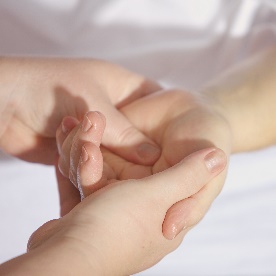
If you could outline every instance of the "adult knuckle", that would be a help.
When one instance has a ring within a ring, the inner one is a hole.
[[[137,135],[138,133],[134,126],[130,126],[126,128],[118,134],[118,141],[122,144],[128,144],[128,142],[133,140]]]

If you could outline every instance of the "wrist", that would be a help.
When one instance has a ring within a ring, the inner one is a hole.
[[[275,117],[276,113],[275,108],[276,95],[275,93],[276,67],[275,63],[276,59],[276,48],[267,50],[252,58],[226,72],[215,80],[202,89],[202,93],[212,100],[213,107],[228,121],[233,133],[233,152],[246,151],[253,150],[276,144],[276,122]]]
[[[41,250],[44,251],[42,254],[46,256],[51,256],[53,265],[57,273],[54,274],[58,275],[67,275],[66,271],[68,271],[68,274],[77,275],[105,275],[105,267],[100,259],[99,255],[96,249],[79,239],[69,236],[65,236],[56,240],[54,239],[47,244],[45,247],[41,246]]]
[[[77,217],[69,217],[66,216],[60,219],[52,220],[44,224],[33,233],[28,242],[28,253],[38,252],[35,254],[49,255],[49,259],[54,259],[50,261],[56,266],[56,271],[65,271],[63,266],[69,263],[71,272],[69,274],[76,270],[76,275],[85,275],[92,272],[96,275],[114,275],[114,273],[107,273],[110,265],[111,261],[108,262],[109,266],[106,266],[107,262],[108,252],[104,252],[104,249],[106,249],[105,242],[102,238],[102,234],[94,219],[88,219],[91,227]]]
[[[211,85],[203,89],[203,93],[209,98],[211,107],[215,112],[221,116],[228,125],[231,133],[232,138],[232,142],[231,153],[234,153],[252,150],[258,147],[258,144],[260,144],[259,138],[256,134],[257,129],[254,125],[254,112],[252,113],[248,110],[249,104],[243,102],[240,97],[243,92],[236,89],[234,91],[223,86],[217,85]]]
[[[202,91],[209,99],[211,104],[211,108],[223,118],[228,124],[232,134],[232,153],[234,153],[255,150],[275,144],[276,144],[276,129],[274,116],[269,116],[270,111],[264,109],[266,108],[256,102],[253,96],[254,94],[251,87],[246,85],[234,88],[217,85],[212,85],[207,87]]]
[[[93,251],[87,252],[86,246],[78,240],[74,240],[73,238],[65,237],[54,237],[27,253],[5,263],[0,266],[0,274],[17,276],[15,275],[94,275],[106,275],[103,270],[103,268],[97,261],[97,255],[93,255]]]

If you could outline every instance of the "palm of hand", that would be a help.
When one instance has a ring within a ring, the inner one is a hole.
[[[197,96],[184,91],[173,90],[171,91],[161,91],[138,100],[120,109],[133,125],[134,125],[157,143],[161,147],[162,151],[159,159],[151,166],[144,166],[131,163],[103,149],[104,160],[113,170],[118,180],[137,178],[141,178],[164,170],[174,165],[190,154],[198,150],[208,147],[215,146],[221,148],[228,154],[230,150],[230,138],[228,125],[221,116],[214,112]]]
[[[91,178],[91,172],[102,165],[94,163],[87,167],[86,172],[86,177],[82,178],[77,176],[80,164],[78,161],[81,147],[85,141],[89,142],[91,137],[87,136],[83,141],[78,134],[71,133],[77,139],[77,144],[67,143],[73,147],[73,149],[65,152],[77,152],[73,157],[74,165],[70,165],[71,176],[71,180],[77,186],[84,188],[84,195],[86,196],[107,185],[115,181],[144,178],[145,177],[162,171],[176,164],[190,154],[201,149],[213,146],[219,147],[228,155],[230,151],[230,142],[231,138],[229,128],[225,120],[217,113],[213,111],[210,104],[206,102],[200,97],[184,91],[173,90],[171,91],[160,91],[135,101],[120,110],[128,119],[132,124],[157,143],[161,148],[161,154],[158,160],[152,166],[145,166],[131,163],[102,147],[102,154],[96,146],[97,157],[103,154],[104,167],[102,179],[93,181],[102,175],[100,174]],[[188,217],[187,221],[187,225],[193,225],[197,223],[206,212],[208,208],[220,191],[223,185],[225,177],[225,173],[223,173],[209,183],[201,190],[186,200],[182,209],[186,209],[189,213],[184,217]],[[68,176],[69,168],[66,164],[67,168],[63,174]],[[175,210],[180,210],[179,206],[175,206]],[[92,135],[98,133],[91,131]],[[100,141],[96,138],[98,146]],[[173,213],[172,211],[167,214]]]
[[[190,154],[201,149],[213,146],[220,148],[229,156],[231,145],[231,135],[229,127],[226,121],[218,113],[214,112],[210,105],[202,98],[184,91],[171,90],[173,91],[161,91],[138,100],[127,106],[121,110],[125,115],[133,124],[156,142],[160,146],[162,151],[159,159],[151,166],[143,166],[130,163],[108,152],[104,152],[104,159],[112,168],[115,173],[118,180],[137,178],[142,178],[162,171],[176,164]],[[198,223],[203,217],[216,197],[220,192],[223,186],[226,175],[226,171],[208,183],[199,191],[195,194],[174,204],[167,212],[163,224],[163,233],[173,233],[176,224],[181,224],[188,230]],[[192,178],[198,177],[191,171]],[[186,234],[182,233],[182,238]]]

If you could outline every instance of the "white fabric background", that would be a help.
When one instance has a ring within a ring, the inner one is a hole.
[[[9,0],[0,0],[0,55],[70,56],[103,58],[120,64],[157,80],[166,85],[195,90],[224,70],[250,56],[276,43],[276,0],[246,0],[242,1],[196,0],[191,1],[171,0],[119,0],[59,0],[27,0],[23,1]],[[139,275],[276,275],[276,224],[275,220],[276,202],[276,147],[260,151],[232,156],[229,173],[224,190],[202,222],[188,235],[180,248],[168,256],[153,268]],[[1,213],[0,236],[0,262],[4,261],[24,252],[27,240],[31,233],[44,222],[58,216],[58,203],[53,168],[23,162],[0,154],[0,209]]]

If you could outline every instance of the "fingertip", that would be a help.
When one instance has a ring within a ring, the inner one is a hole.
[[[177,164],[157,174],[152,175],[142,180],[144,181],[139,180],[141,185],[145,186],[145,189],[148,189],[148,192],[152,194],[152,200],[158,200],[163,197],[163,208],[167,207],[166,211],[174,204],[177,202],[190,197],[199,192],[200,190],[223,170],[225,163],[225,158],[224,153],[219,150],[217,155],[217,149],[213,148],[208,148],[193,153],[185,158]],[[215,172],[206,165],[206,160],[203,159],[207,156],[208,163],[209,161],[208,153],[211,153],[217,158],[220,165]]]
[[[218,148],[213,148],[208,152],[204,158],[205,163],[206,167],[211,174],[217,174],[223,171],[227,164],[227,157],[225,153],[225,152]]]
[[[93,111],[97,114],[98,114],[102,121],[104,128],[106,125],[106,118],[103,113],[102,113],[99,111]]]
[[[102,141],[102,139],[105,127],[105,118],[103,114],[97,111],[88,111],[84,116],[79,129],[76,136],[75,143],[79,145],[83,145],[83,142],[91,142],[97,146],[99,147]],[[78,146],[79,150],[75,151],[78,152],[78,156],[80,153],[80,148]]]
[[[158,145],[153,140],[148,137],[141,131],[137,128],[125,117],[123,113],[115,108],[109,108],[105,114],[106,116],[106,129],[105,134],[102,142],[105,147],[110,150],[114,153],[128,161],[140,165],[153,165],[158,159],[160,157],[161,151]]]
[[[195,207],[196,201],[192,199],[194,198],[188,198],[174,204],[172,207],[170,207],[166,214],[162,227],[163,236],[168,240],[172,240],[184,230],[185,230],[192,227],[193,226],[197,223],[198,223],[201,217],[195,215],[196,211],[196,205]],[[193,222],[191,219],[191,213],[195,214],[194,215],[193,218]]]
[[[75,118],[71,116],[68,116],[64,117],[60,125],[57,129],[56,134],[56,140],[59,154],[61,151],[61,149],[64,142],[68,136],[71,131],[79,124],[79,121]]]
[[[207,148],[194,153],[187,157],[193,162],[191,159],[196,160],[193,158],[199,158],[204,160],[207,175],[202,174],[197,174],[197,181],[201,182],[201,185],[205,185],[204,188],[194,192],[191,196],[187,198],[183,198],[175,203],[167,210],[165,218],[162,227],[163,234],[166,239],[172,240],[182,232],[193,227],[202,219],[204,215],[207,211],[211,203],[217,195],[218,191],[216,184],[210,191],[210,187],[209,183],[214,183],[213,180],[215,181],[215,177],[223,171],[227,165],[227,157],[225,153],[221,149],[215,148]],[[204,191],[205,192],[204,196],[203,195]]]
[[[228,160],[227,161],[227,156],[224,151],[218,148],[214,147],[212,147],[208,148],[202,149],[192,153],[186,157],[176,165],[176,167],[180,166],[184,163],[188,163],[196,168],[196,162],[198,165],[200,160],[201,164],[204,164],[209,174],[213,177],[218,174],[224,170],[227,164]]]
[[[63,134],[67,135],[74,127],[78,125],[79,121],[74,117],[70,116],[65,116],[67,117],[64,117],[61,123],[61,130],[63,133]]]
[[[137,158],[139,159],[139,163],[143,164],[144,165],[153,165],[159,158],[161,154],[161,150],[158,146],[151,143],[141,143],[137,148]]]
[[[160,157],[161,155],[161,150],[158,145],[154,144],[144,136],[142,138],[139,134],[140,138],[139,141],[135,141],[131,144],[131,140],[128,140],[128,144],[126,145],[123,144],[114,148],[113,147],[109,147],[113,152],[122,157],[128,161],[138,165],[151,166],[155,164]],[[143,142],[139,142],[142,140],[144,140]]]
[[[82,147],[82,149],[79,163],[77,172],[78,184],[80,190],[83,194],[83,196],[87,196],[93,192],[97,183],[102,180],[103,172],[103,159],[102,154],[99,147],[93,143],[87,141]]]

